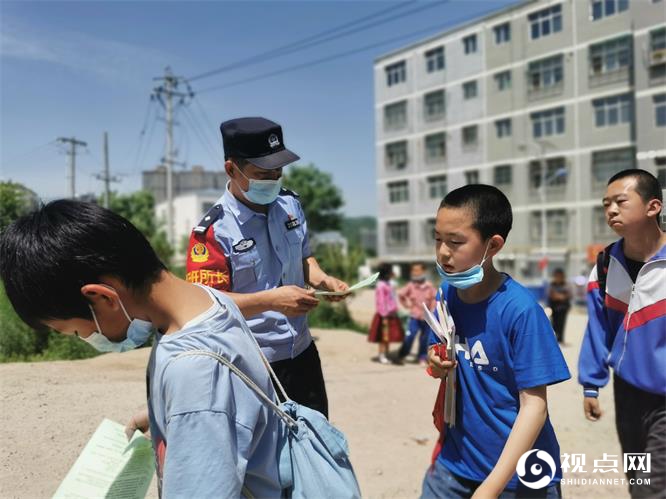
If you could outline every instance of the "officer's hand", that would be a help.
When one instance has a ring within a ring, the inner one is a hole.
[[[586,419],[592,421],[596,421],[600,419],[603,413],[601,409],[600,404],[598,398],[594,397],[584,397],[584,411]]]
[[[457,361],[444,360],[440,357],[434,345],[428,349],[428,364],[431,370],[432,376],[437,378],[444,379],[447,375],[450,370],[455,368],[457,364]]]
[[[149,421],[148,410],[147,408],[133,415],[130,419],[125,428],[125,433],[129,441],[131,439],[137,429],[141,431],[148,438],[150,438],[149,427]]]
[[[326,291],[343,292],[348,290],[349,286],[344,282],[338,279],[331,276],[327,276],[320,284],[319,288]],[[337,302],[341,301],[345,299],[351,295],[345,295],[343,296],[325,296],[324,298],[329,301],[333,302]]]
[[[271,297],[273,305],[273,309],[287,316],[299,316],[305,314],[314,308],[319,304],[319,300],[314,295],[314,290],[309,290],[293,285],[289,285],[276,288],[272,291],[273,296]]]

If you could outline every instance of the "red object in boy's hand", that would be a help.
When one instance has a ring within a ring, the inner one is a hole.
[[[442,360],[447,360],[446,345],[442,343],[438,343],[433,346],[433,347],[438,355]],[[431,366],[426,369],[427,374],[432,377],[437,377],[433,374]]]

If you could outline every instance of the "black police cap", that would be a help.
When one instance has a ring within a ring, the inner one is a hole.
[[[281,126],[274,122],[260,117],[248,117],[234,119],[224,122],[220,125],[223,141],[225,158],[242,158],[263,169],[276,169],[287,165],[299,159],[299,156],[285,148]]]

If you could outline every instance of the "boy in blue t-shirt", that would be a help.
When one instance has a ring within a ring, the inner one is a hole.
[[[435,347],[429,350],[429,364],[435,377],[445,378],[450,369],[456,368],[456,426],[447,426],[443,447],[435,463],[427,472],[423,484],[422,497],[507,497],[561,497],[559,482],[562,476],[558,442],[548,417],[547,386],[569,379],[570,375],[550,324],[543,310],[526,289],[507,275],[499,272],[494,268],[492,259],[503,247],[512,225],[512,208],[506,196],[495,187],[477,184],[465,186],[450,192],[443,200],[438,211],[435,228],[437,269],[443,280],[438,296],[446,301],[456,326],[456,360],[450,361],[440,358]],[[430,345],[439,341],[431,333]]]

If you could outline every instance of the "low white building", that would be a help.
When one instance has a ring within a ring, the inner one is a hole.
[[[192,229],[223,194],[224,190],[205,190],[192,192],[180,195],[175,197],[173,202],[174,206],[174,237],[176,242],[175,247],[174,262],[177,264],[183,264],[186,258],[187,246]],[[155,205],[155,212],[157,219],[161,222],[165,222],[167,217],[167,202],[162,202]]]

